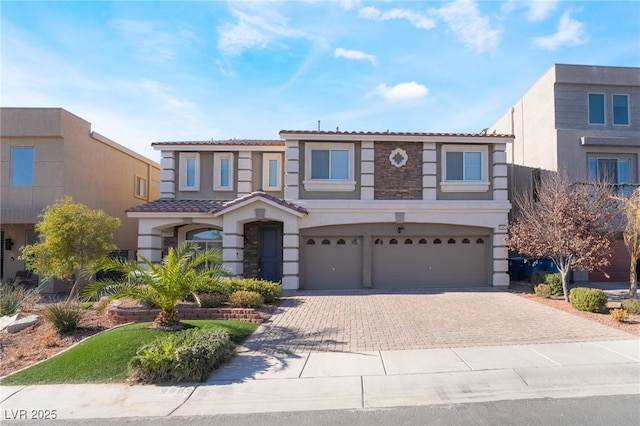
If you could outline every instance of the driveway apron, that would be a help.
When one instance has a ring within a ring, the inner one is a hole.
[[[468,289],[461,291],[419,291],[387,292],[372,290],[344,291],[301,291],[285,296],[273,316],[243,345],[248,349],[276,355],[315,352],[347,352],[378,351],[541,343],[631,339],[635,336],[584,318],[561,311],[509,293],[490,289]]]

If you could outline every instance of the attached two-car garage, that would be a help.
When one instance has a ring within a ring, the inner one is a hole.
[[[490,237],[479,229],[468,229],[464,227],[437,229],[432,225],[405,225],[402,234],[383,233],[385,226],[369,225],[361,235],[348,234],[344,231],[358,229],[341,227],[319,230],[327,233],[323,234],[308,232],[301,239],[302,271],[302,289],[354,289],[368,287],[379,289],[473,287],[490,285]],[[415,231],[433,231],[428,233],[415,234]],[[446,230],[450,233],[432,232]],[[340,230],[345,234],[337,234]]]

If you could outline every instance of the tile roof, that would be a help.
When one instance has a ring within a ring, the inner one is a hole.
[[[446,137],[501,137],[512,138],[514,135],[481,133],[441,133],[419,132],[391,132],[387,131],[381,132],[338,131],[321,131],[299,130],[282,130],[278,133],[283,134],[314,135],[325,135],[329,136],[342,135],[346,135],[361,136],[365,135],[372,136],[411,136]]]
[[[160,199],[129,208],[126,212],[147,213],[214,213],[219,212],[248,200],[255,198],[263,198],[300,213],[306,214],[307,210],[298,205],[261,191],[256,191],[233,200],[190,200]]]
[[[182,145],[189,146],[197,145],[196,146],[216,145],[229,146],[284,146],[284,141],[275,139],[277,140],[258,139],[254,140],[250,139],[239,139],[217,140],[210,139],[212,140],[188,141],[164,141],[154,142],[150,145],[155,146]]]

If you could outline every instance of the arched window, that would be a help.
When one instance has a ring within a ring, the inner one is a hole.
[[[327,239],[323,239],[321,244],[324,245],[330,245],[330,241]]]
[[[436,244],[441,244],[441,240],[439,238],[435,238],[437,239],[434,239],[433,243]]]
[[[213,249],[222,249],[223,231],[218,229],[212,228],[199,228],[186,232],[185,236],[185,240],[191,242],[198,244],[202,250]]]
[[[423,238],[421,239],[420,239],[418,244],[427,244],[427,240]]]
[[[375,245],[382,245],[383,243],[384,242],[380,239],[376,239],[374,242]]]
[[[346,244],[344,239],[339,239],[337,242],[338,245],[344,245]]]
[[[447,243],[450,244],[456,244],[456,240],[453,238],[449,238],[451,239],[448,239]]]
[[[389,244],[393,244],[394,245],[398,244],[398,241],[394,238],[395,239],[391,239],[389,243]]]
[[[307,241],[307,245],[315,245],[316,243],[314,239],[308,239]]]
[[[412,240],[408,238],[409,239],[405,239],[404,244],[413,244],[413,241]]]
[[[484,244],[484,240],[482,238],[478,238],[476,241],[477,244]]]
[[[462,241],[462,244],[470,244],[470,240],[468,238],[464,238]]]

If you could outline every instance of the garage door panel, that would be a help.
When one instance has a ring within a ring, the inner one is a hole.
[[[306,238],[305,249],[305,277],[303,287],[307,289],[350,289],[362,287],[362,250],[361,239],[357,238],[323,237]]]
[[[458,237],[454,238],[440,237],[387,238],[381,237],[375,239],[373,247],[373,288],[410,288],[414,287],[425,288],[482,286],[488,285],[487,278],[487,238],[473,237]]]

